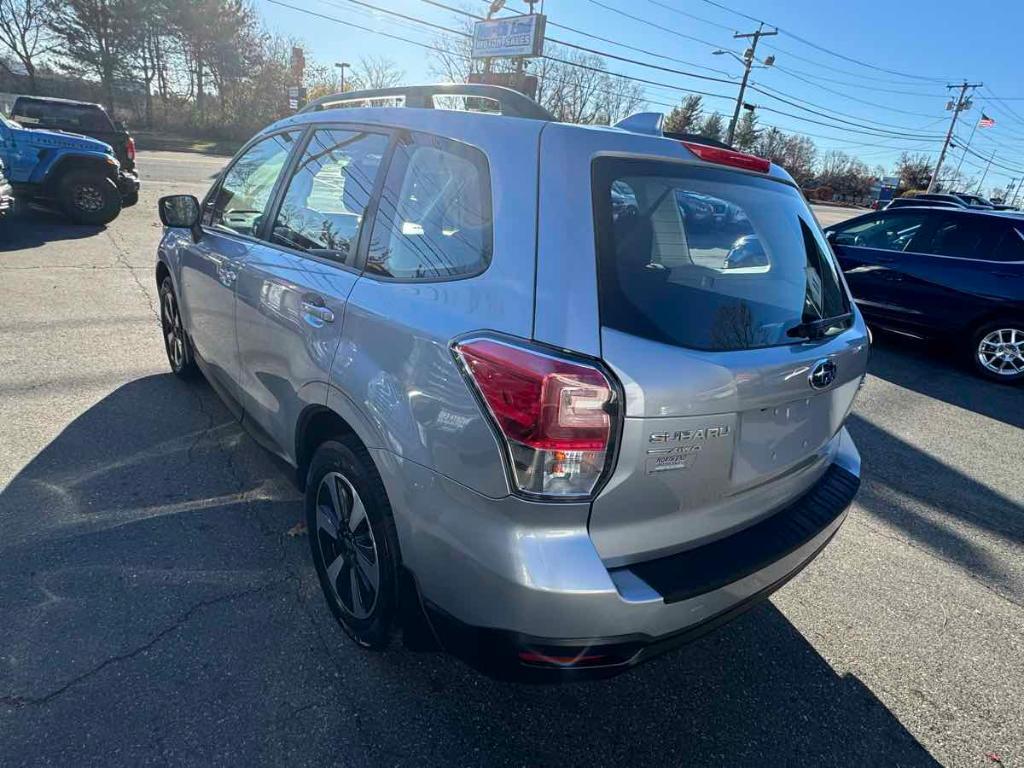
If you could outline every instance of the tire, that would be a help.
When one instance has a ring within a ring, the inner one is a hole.
[[[976,373],[990,380],[1005,383],[1024,383],[1024,319],[1007,319],[987,323],[979,327],[972,335],[968,349],[969,359]]]
[[[161,281],[159,292],[161,315],[161,327],[165,350],[172,372],[183,379],[192,379],[197,377],[199,371],[195,361],[189,338],[184,328],[176,295],[169,275]]]
[[[122,209],[136,205],[139,200],[139,192],[135,190],[123,196],[121,202],[121,207]]]
[[[305,491],[305,511],[313,562],[327,603],[340,626],[359,646],[379,651],[387,646],[397,625],[400,557],[396,531],[383,483],[367,451],[353,435],[347,435],[323,443],[316,451],[310,464]]]
[[[121,197],[116,185],[112,180],[92,171],[71,171],[61,179],[58,186],[58,199],[61,207],[67,216],[77,223],[95,225],[104,225],[116,219],[122,208]]]

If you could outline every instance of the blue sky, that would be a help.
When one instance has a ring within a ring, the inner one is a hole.
[[[870,0],[544,0],[548,20],[649,52],[644,54],[562,29],[548,28],[549,36],[658,65],[727,80],[717,83],[609,59],[608,70],[664,83],[674,88],[646,86],[651,108],[661,111],[692,89],[718,94],[724,98],[705,97],[705,106],[730,114],[742,67],[729,56],[713,55],[716,46],[742,52],[743,42],[732,39],[732,31],[750,31],[758,25],[749,16],[779,27],[782,34],[761,41],[758,57],[776,56],[776,67],[754,73],[752,83],[820,114],[814,114],[763,93],[748,93],[747,100],[758,104],[760,122],[811,135],[820,149],[839,148],[870,164],[890,166],[902,150],[937,154],[949,121],[946,84],[966,79],[986,84],[976,92],[973,109],[962,114],[956,131],[965,141],[983,111],[997,121],[994,128],[978,130],[970,147],[984,157],[997,152],[985,183],[986,192],[1024,170],[1024,79],[1021,75],[1021,30],[1024,26],[1024,3],[1007,0],[906,0],[886,3]],[[356,61],[364,55],[385,55],[405,70],[407,82],[430,82],[427,49],[258,0],[257,5],[271,31],[303,39],[309,54],[322,61]],[[348,0],[282,0],[287,3],[370,29],[430,43],[438,32],[370,9]],[[363,0],[370,4],[442,25],[456,26],[456,15],[422,0]],[[481,13],[488,7],[484,0],[444,0],[448,4]],[[963,170],[980,175],[985,162],[967,154]],[[507,0],[507,9],[526,10],[523,0]],[[952,152],[954,167],[961,152]]]

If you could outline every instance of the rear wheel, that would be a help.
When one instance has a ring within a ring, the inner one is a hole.
[[[69,173],[60,181],[58,189],[58,198],[62,208],[69,218],[79,223],[98,225],[106,224],[116,219],[121,210],[121,197],[116,185],[112,180],[98,173],[89,171],[74,171]]]
[[[1024,321],[1016,320],[1006,320],[986,324],[977,330],[973,335],[970,347],[971,360],[976,371],[988,379],[1008,383],[1024,382]]]
[[[387,645],[397,618],[399,558],[397,536],[383,484],[365,448],[352,435],[324,442],[317,450],[310,464],[305,497],[306,518],[313,559],[325,598],[337,621],[355,642],[366,648],[381,649]]]

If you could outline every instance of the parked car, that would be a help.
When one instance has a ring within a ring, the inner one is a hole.
[[[114,122],[100,104],[56,98],[32,96],[18,96],[12,105],[11,118],[26,128],[68,132],[91,137],[111,146],[124,172],[135,172],[136,150],[135,142],[123,121]]]
[[[989,200],[980,196],[969,193],[961,192],[956,192],[955,195],[966,203],[969,207],[991,209],[995,207],[993,203]]]
[[[882,210],[888,210],[896,208],[917,207],[933,207],[963,209],[968,208],[965,204],[948,200],[920,199],[917,197],[902,197],[891,200]]]
[[[991,211],[920,207],[870,213],[830,227],[826,231],[855,299],[871,324],[919,337],[940,339],[956,346],[979,374],[995,381],[1016,382],[1024,381],[1024,224],[1019,216]]]
[[[0,218],[8,215],[14,210],[14,203],[13,188],[7,178],[3,161],[0,158]]]
[[[5,163],[8,177],[19,199],[58,206],[70,218],[80,223],[105,224],[115,219],[123,208],[137,201],[139,186],[137,176],[122,169],[110,146],[91,138],[58,132],[24,129],[16,122],[0,116],[0,159]]]
[[[719,147],[664,139],[645,115],[608,129],[559,124],[540,106],[514,91],[483,85],[412,87],[344,95],[350,100],[401,93],[407,109],[324,108],[331,96],[260,132],[228,165],[203,200],[176,194],[159,202],[165,230],[155,267],[167,357],[178,376],[204,374],[260,442],[293,466],[303,491],[312,557],[327,603],[344,630],[362,647],[382,648],[396,628],[432,639],[482,669],[502,676],[605,675],[622,670],[728,620],[779,587],[815,557],[838,529],[859,484],[859,455],[843,424],[864,377],[869,350],[867,331],[812,214],[789,174],[766,160]],[[743,213],[732,222],[703,221],[698,236],[677,202],[683,190],[728,202]],[[434,97],[451,93],[489,99],[500,115],[442,110]],[[757,265],[729,269],[730,252]]]

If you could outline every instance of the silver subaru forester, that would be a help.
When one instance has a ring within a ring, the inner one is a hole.
[[[513,677],[599,676],[614,673],[723,623],[782,585],[816,556],[836,532],[859,485],[860,457],[844,425],[865,374],[869,335],[819,227],[790,176],[767,161],[703,139],[662,134],[660,116],[636,115],[610,128],[560,124],[527,97],[489,85],[409,87],[326,97],[258,134],[227,166],[202,202],[180,194],[159,201],[164,230],[156,268],[167,354],[175,374],[202,373],[258,441],[297,469],[315,567],[328,604],[343,629],[361,646],[382,649],[396,632],[438,644],[491,674]]]

